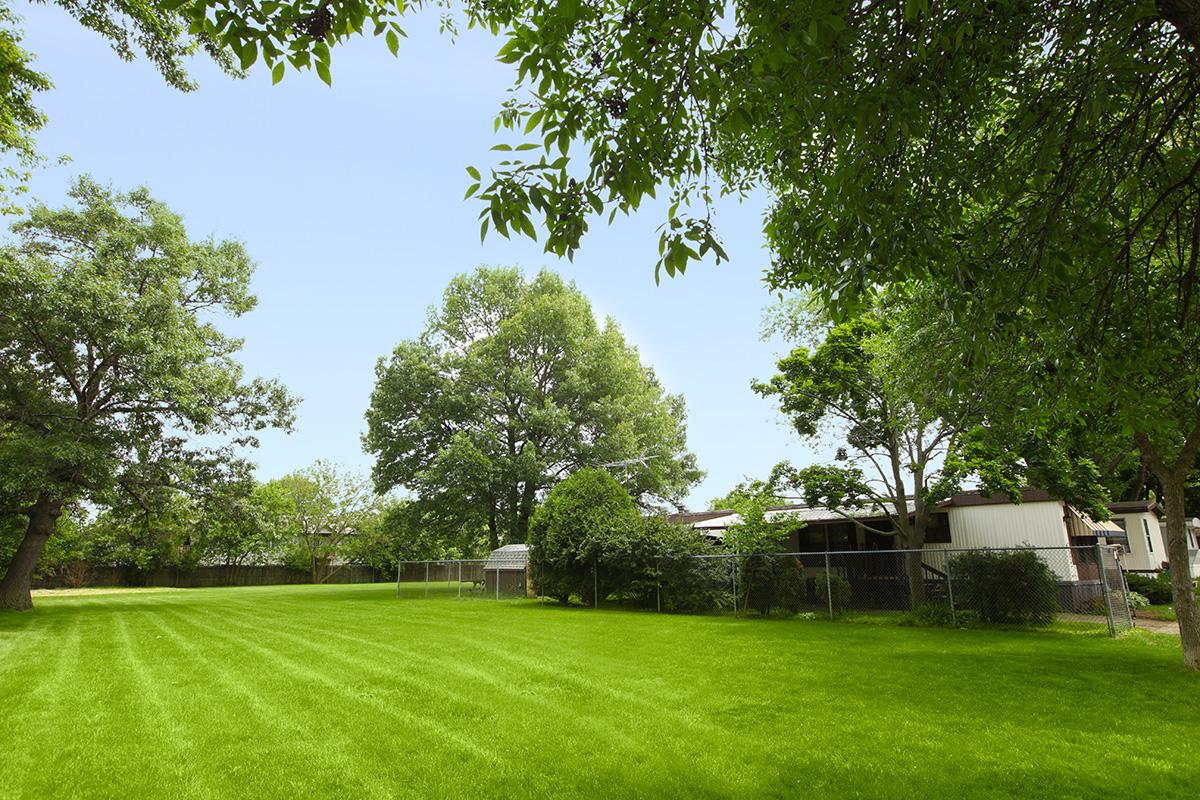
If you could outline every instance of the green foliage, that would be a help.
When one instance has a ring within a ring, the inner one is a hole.
[[[346,558],[351,541],[361,536],[370,538],[378,521],[378,501],[368,481],[325,461],[318,461],[309,467],[268,483],[268,490],[280,496],[271,523],[284,546],[287,561],[294,566],[309,570],[314,583],[324,580],[332,573],[332,562]],[[366,558],[370,548],[364,544],[349,551],[360,558]]]
[[[946,603],[927,602],[918,606],[907,613],[900,624],[915,627],[961,627],[969,623],[972,616],[970,612],[958,611],[952,611]]]
[[[738,571],[739,605],[743,612],[752,610],[761,616],[767,616],[779,606],[780,598],[778,578],[782,559],[772,555],[761,553],[742,557],[739,561]]]
[[[1168,572],[1160,572],[1150,576],[1138,573],[1126,572],[1125,577],[1127,586],[1131,592],[1139,593],[1147,598],[1152,605],[1168,604],[1172,602],[1172,591],[1170,581],[1170,576]]]
[[[584,468],[573,473],[554,487],[533,516],[529,532],[530,560],[533,571],[535,590],[541,595],[556,597],[564,604],[574,595],[591,603],[595,571],[602,560],[607,568],[609,556],[617,552],[628,558],[637,543],[641,520],[631,496],[612,476],[602,469]]]
[[[253,264],[240,243],[189,239],[180,218],[142,188],[122,195],[83,177],[69,191],[74,205],[56,210],[37,204],[13,228],[17,240],[0,251],[0,256],[0,382],[0,508],[28,510],[33,503],[48,508],[82,499],[103,507],[138,505],[153,509],[165,491],[216,485],[246,468],[222,437],[241,445],[257,445],[254,433],[268,427],[291,427],[295,402],[276,381],[246,380],[236,356],[242,342],[219,331],[208,316],[216,311],[239,317],[256,303],[248,288]]]
[[[797,614],[803,607],[807,598],[807,591],[802,564],[793,556],[761,553],[742,557],[738,562],[739,607],[745,612],[751,610],[763,617],[777,612],[787,615]]]
[[[709,510],[736,510],[744,508],[749,504],[759,504],[768,507],[788,504],[786,498],[773,492],[773,488],[766,482],[759,480],[751,480],[740,483],[724,495],[713,499],[708,506]]]
[[[800,345],[778,364],[779,372],[767,382],[754,382],[753,387],[762,396],[779,398],[780,407],[799,435],[810,440],[826,432],[843,436],[846,446],[838,450],[839,465],[814,465],[798,470],[785,462],[772,470],[770,485],[798,494],[810,505],[819,505],[845,513],[866,507],[890,518],[892,531],[904,547],[921,548],[933,506],[956,489],[961,478],[940,470],[940,463],[953,448],[969,409],[959,405],[931,402],[928,397],[911,394],[912,383],[897,376],[890,354],[903,345],[895,340],[901,335],[888,319],[889,308],[901,301],[881,297],[870,312],[837,324],[822,326],[824,336],[813,349]],[[935,377],[925,372],[922,377],[934,382]],[[798,313],[811,314],[804,305]],[[908,512],[911,497],[915,511]]]
[[[726,499],[730,501],[730,506],[739,516],[739,522],[727,528],[724,541],[725,548],[735,553],[746,554],[777,552],[791,532],[804,527],[804,523],[786,516],[772,517],[768,513],[777,498],[768,492],[764,483],[752,493],[733,492]]]
[[[1152,603],[1146,596],[1131,590],[1128,596],[1129,606],[1131,610],[1139,610],[1148,608]]]
[[[641,517],[627,492],[605,470],[584,468],[572,474],[553,489],[535,514],[530,529],[530,557],[536,592],[567,603],[573,596],[590,605],[597,590],[601,601],[608,600],[672,612],[698,612],[716,609],[723,604],[730,587],[727,565],[718,559],[701,559],[694,556],[715,554],[715,549],[693,530],[672,524],[658,516]]]
[[[670,530],[655,538],[658,551],[654,566],[654,573],[658,580],[658,599],[661,603],[661,609],[666,612],[693,613],[706,612],[728,607],[730,590],[728,562],[723,559],[699,559],[697,555],[714,555],[714,547],[693,531],[679,526],[669,526]],[[648,587],[643,602],[649,608],[652,601]]]
[[[174,11],[178,4],[170,0],[122,0],[118,2],[83,2],[79,0],[51,0],[82,24],[104,38],[120,58],[131,61],[139,51],[152,62],[169,85],[184,91],[195,88],[183,65],[202,49],[226,72],[238,74],[230,53],[207,32],[187,31],[187,21]],[[12,157],[14,163],[0,165],[0,213],[20,213],[15,196],[25,192],[30,169],[42,161],[36,149],[35,136],[47,119],[36,103],[37,96],[51,88],[50,77],[34,69],[35,56],[23,48],[19,19],[7,5],[0,9],[0,155]]]
[[[366,449],[376,457],[372,475],[380,492],[402,485],[413,492],[423,514],[438,519],[446,530],[489,528],[494,543],[523,541],[538,497],[566,472],[581,467],[611,464],[628,492],[644,504],[680,498],[701,475],[687,449],[683,398],[668,394],[611,321],[598,327],[587,299],[572,285],[546,270],[528,281],[515,269],[483,269],[453,279],[421,338],[399,344],[389,360],[380,360],[367,418]]]
[[[779,605],[779,610],[789,615],[799,613],[805,602],[807,593],[803,565],[793,557],[779,557],[776,579],[776,589]]]
[[[1058,585],[1056,575],[1034,550],[1009,551],[972,551],[960,553],[952,557],[949,567],[954,578],[956,604],[962,608],[976,611],[982,623],[989,625],[1045,626],[1050,624],[1059,610],[1057,600]]]
[[[852,586],[849,581],[837,574],[821,572],[814,578],[814,586],[819,600],[829,608],[832,599],[832,610],[835,615],[840,615],[848,608],[852,595]]]

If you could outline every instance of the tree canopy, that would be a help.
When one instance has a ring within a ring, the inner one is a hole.
[[[29,579],[63,504],[79,498],[110,505],[123,499],[144,503],[164,487],[213,486],[241,468],[234,447],[257,445],[256,432],[268,427],[291,427],[295,402],[278,382],[246,378],[235,356],[242,342],[221,332],[211,316],[218,311],[237,317],[255,306],[248,287],[253,265],[241,244],[232,241],[190,240],[180,218],[143,189],[121,194],[81,178],[69,192],[74,204],[57,210],[38,204],[14,228],[18,240],[0,250],[0,402],[0,510],[28,518],[27,532],[0,586],[0,607],[29,607]]]
[[[379,492],[402,486],[414,493],[424,511],[460,527],[466,520],[489,530],[494,547],[501,540],[523,542],[539,494],[578,467],[609,465],[630,494],[644,504],[678,501],[701,474],[687,448],[683,397],[668,394],[611,320],[598,326],[588,300],[572,285],[546,270],[527,280],[517,269],[480,269],[452,280],[420,339],[402,342],[388,359],[379,361],[364,445],[376,458],[373,474]]]

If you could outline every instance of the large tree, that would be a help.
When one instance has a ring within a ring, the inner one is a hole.
[[[271,523],[275,529],[277,539],[284,541],[292,562],[309,569],[313,583],[326,582],[347,560],[351,541],[358,537],[369,536],[378,523],[379,512],[378,500],[368,480],[325,461],[318,461],[311,466],[270,482],[266,486],[269,493],[278,495],[278,500],[273,506]]]
[[[951,404],[914,400],[899,388],[908,384],[889,373],[884,355],[894,331],[880,315],[868,314],[830,327],[813,349],[801,345],[779,362],[779,373],[766,382],[755,382],[754,389],[764,396],[778,398],[781,409],[801,436],[810,439],[828,433],[844,441],[837,454],[846,466],[777,467],[771,482],[784,490],[797,491],[807,503],[824,505],[865,530],[895,538],[899,547],[911,551],[905,561],[913,607],[925,599],[921,554],[934,506],[952,491],[958,477],[942,470],[947,454],[954,451],[958,438],[974,419],[972,403]],[[873,508],[892,522],[890,531],[870,526],[851,512],[864,507]],[[923,373],[927,395],[936,394],[938,377]]]
[[[546,270],[527,280],[517,269],[483,269],[453,279],[421,338],[401,343],[387,361],[381,359],[367,417],[366,449],[377,458],[373,473],[379,491],[403,486],[415,494],[420,505],[442,516],[487,526],[491,543],[524,541],[538,495],[576,468],[609,464],[631,494],[645,504],[677,501],[701,475],[687,449],[683,398],[668,394],[611,320],[598,326],[588,300],[572,285]]]
[[[25,533],[0,584],[0,608],[29,609],[31,575],[66,503],[80,498],[106,505],[123,496],[140,503],[163,486],[204,485],[235,461],[229,445],[213,446],[214,437],[233,436],[232,444],[255,445],[255,432],[271,426],[290,427],[294,402],[277,382],[246,378],[235,356],[242,342],[222,333],[212,320],[215,312],[239,316],[255,306],[248,286],[253,266],[242,245],[231,241],[191,241],[179,217],[141,188],[122,195],[83,178],[69,192],[76,204],[55,210],[38,204],[14,228],[18,240],[0,250],[0,419],[0,510],[25,520]]]

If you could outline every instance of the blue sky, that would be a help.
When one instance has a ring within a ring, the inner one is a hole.
[[[246,80],[232,80],[201,59],[191,69],[201,88],[189,94],[169,89],[147,61],[125,62],[55,5],[17,8],[25,16],[26,44],[56,86],[39,100],[51,121],[38,140],[46,156],[69,155],[70,163],[41,170],[31,184],[35,197],[60,203],[71,177],[83,171],[123,189],[144,184],[186,218],[191,235],[241,239],[259,264],[254,281],[259,308],[226,327],[247,340],[242,359],[250,373],[278,377],[303,400],[294,434],[267,434],[255,455],[261,479],[269,479],[325,458],[364,472],[371,466],[359,442],[376,359],[421,330],[428,306],[437,302],[450,276],[482,264],[518,265],[529,272],[548,266],[575,281],[601,315],[612,315],[668,389],[687,398],[689,442],[707,476],[688,499],[699,508],[746,476],[762,476],[781,458],[808,464],[820,454],[790,433],[774,407],[749,390],[750,379],[768,377],[784,345],[759,340],[761,310],[774,299],[760,279],[769,259],[760,229],[765,198],[720,204],[717,221],[732,261],[693,267],[686,276],[655,285],[653,275],[661,208],[650,207],[609,227],[598,221],[573,263],[546,255],[532,240],[478,239],[477,206],[463,199],[467,164],[486,166],[498,141],[491,122],[511,79],[510,68],[493,61],[498,39],[467,31],[455,43],[438,33],[435,13],[412,17],[398,59],[389,54],[381,38],[357,41],[335,53],[332,89],[310,73],[290,74],[276,87],[261,68]]]

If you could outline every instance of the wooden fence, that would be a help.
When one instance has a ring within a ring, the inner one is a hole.
[[[109,566],[90,566],[83,569],[70,569],[33,581],[33,588],[56,588],[90,586],[175,587],[179,588],[297,584],[313,583],[310,572],[279,565],[246,565],[242,566],[203,566],[188,570],[170,568],[142,571],[129,567]],[[395,579],[371,567],[359,565],[349,565],[330,569],[327,578],[321,582],[334,584],[388,582]]]

